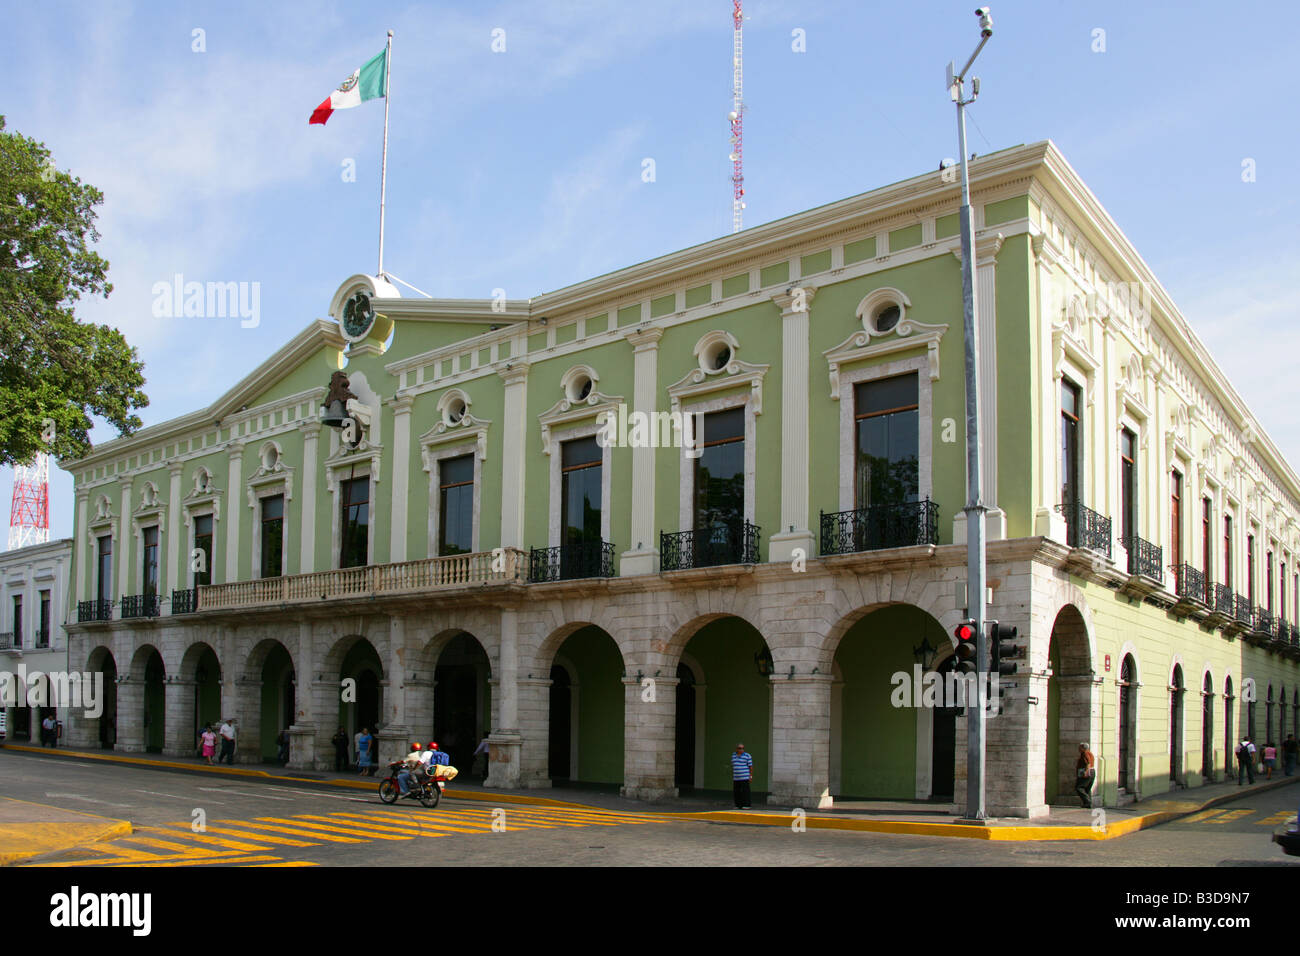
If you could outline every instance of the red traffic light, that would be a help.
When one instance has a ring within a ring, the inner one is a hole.
[[[975,640],[975,628],[973,622],[963,622],[955,628],[954,635],[959,642],[969,642]]]

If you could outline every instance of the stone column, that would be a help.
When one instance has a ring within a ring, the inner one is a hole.
[[[500,611],[501,633],[497,685],[493,698],[499,717],[490,738],[490,769],[487,787],[515,788],[520,786],[522,737],[519,728],[519,698],[517,613],[512,607]]]
[[[170,590],[187,581],[187,577],[181,570],[180,556],[181,552],[180,545],[185,533],[185,526],[181,513],[181,482],[183,467],[180,463],[174,463],[169,466],[170,475],[167,521],[168,528],[167,537],[166,562],[160,570],[159,591],[160,596],[170,597]]]
[[[115,750],[128,753],[139,753],[145,751],[144,726],[144,704],[145,684],[144,680],[127,676],[120,679],[117,688],[116,736]]]
[[[798,548],[805,557],[817,554],[813,532],[809,528],[809,469],[810,463],[809,412],[809,311],[816,289],[809,287],[792,286],[784,292],[772,297],[782,313],[782,353],[781,366],[782,396],[781,415],[782,443],[781,447],[780,526],[769,540],[769,560],[773,562],[790,562]]]
[[[223,583],[232,583],[238,581],[238,567],[240,540],[241,509],[239,505],[242,498],[242,460],[244,444],[241,440],[228,444],[228,474],[225,578]],[[258,515],[254,513],[251,520],[258,520]],[[255,575],[257,569],[253,569]]]
[[[675,782],[676,702],[678,678],[658,676],[648,685],[645,678],[629,676],[622,679],[625,689],[625,744],[623,796],[631,799],[654,800],[677,797],[678,791]]]
[[[75,541],[74,546],[76,574],[73,583],[73,596],[68,609],[68,620],[76,620],[77,604],[81,601],[89,599],[93,591],[93,575],[87,563],[88,519],[88,502],[89,492],[83,488],[76,491]]]
[[[810,674],[773,680],[772,743],[773,747],[769,804],[807,808],[826,808],[832,803],[829,791],[832,675],[827,674]]]
[[[632,500],[641,504],[631,510],[630,548],[621,555],[620,573],[625,576],[636,574],[655,574],[658,570],[659,556],[655,509],[655,448],[635,446],[632,450],[633,470]],[[633,410],[651,413],[656,409],[658,344],[663,334],[661,327],[630,331],[625,337],[634,350]]]
[[[262,710],[261,701],[262,682],[260,675],[254,676],[241,675],[235,678],[234,698],[236,702],[233,714],[223,714],[223,717],[234,717],[236,721],[236,745],[235,762],[256,764],[262,761],[261,736]],[[220,740],[218,740],[218,756],[220,753]],[[223,705],[225,700],[223,692]]]
[[[332,769],[333,748],[330,741],[337,728],[317,709],[314,691],[314,658],[313,631],[310,622],[299,621],[297,647],[294,655],[295,707],[294,719],[289,729],[291,739],[289,767],[297,769]]]
[[[115,589],[119,599],[128,595],[129,579],[131,565],[134,535],[131,525],[131,476],[124,476],[122,481],[117,550]]]
[[[299,558],[299,573],[309,573],[315,570],[316,491],[318,482],[317,467],[318,440],[321,426],[316,419],[299,426],[303,439],[303,468],[301,488],[301,540]]]
[[[164,686],[164,755],[177,756],[193,756],[197,751],[198,742],[194,732],[194,697],[197,681],[190,679],[176,678],[167,681]]]
[[[414,398],[409,395],[400,395],[388,403],[394,412],[393,469],[390,525],[390,562],[399,563],[407,560],[407,515],[409,487],[411,414]]]
[[[549,772],[549,689],[552,683],[549,678],[527,677],[517,680],[519,691],[519,718],[521,739],[520,780],[519,786],[527,788],[549,788],[552,784]]]
[[[501,523],[501,547],[524,548],[524,519],[526,452],[528,434],[527,409],[527,374],[530,365],[526,362],[514,362],[499,372],[505,384],[504,400]]]

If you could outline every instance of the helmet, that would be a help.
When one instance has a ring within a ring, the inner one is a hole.
[[[411,743],[411,752],[417,752],[422,749],[422,745],[417,742]]]
[[[428,745],[428,750],[437,750],[438,746],[436,742],[430,741]]]

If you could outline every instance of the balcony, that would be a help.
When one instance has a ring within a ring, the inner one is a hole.
[[[1240,594],[1236,595],[1233,617],[1236,622],[1248,628],[1253,624],[1253,611],[1252,606],[1248,598]]]
[[[50,633],[48,629],[38,630],[35,635],[35,642],[34,647],[37,649],[48,649],[50,646]]]
[[[920,545],[938,545],[939,506],[928,498],[918,502],[873,505],[862,509],[833,513],[820,512],[820,551],[822,555],[836,555]]]
[[[87,600],[78,602],[78,623],[81,623],[112,620],[112,602],[108,600]]]
[[[0,651],[7,651],[21,649],[21,641],[15,641],[15,636],[14,632],[0,632]]]
[[[120,619],[149,618],[158,617],[160,613],[160,600],[158,594],[143,594],[139,595],[122,596]]]
[[[172,615],[191,613],[197,610],[197,600],[198,592],[196,587],[191,589],[173,590],[170,605]]]
[[[729,521],[718,523],[710,527],[674,533],[660,532],[661,571],[670,571],[735,564],[754,564],[759,562],[759,538],[760,528],[746,521]]]
[[[548,548],[534,548],[529,552],[528,583],[540,583],[574,579],[614,577],[614,545],[600,540],[590,541]]]
[[[1108,559],[1112,557],[1112,520],[1079,503],[1057,505],[1056,510],[1064,516],[1067,526],[1067,544],[1073,548],[1085,548],[1105,555]]]
[[[1175,578],[1175,594],[1184,602],[1194,602],[1205,606],[1207,594],[1205,573],[1185,563],[1173,566]]]
[[[502,548],[495,551],[470,553],[391,564],[366,566],[199,587],[197,605],[199,611],[223,610],[313,602],[322,600],[406,594],[492,584],[510,584],[521,580],[526,567],[526,553],[517,548]]]
[[[1212,584],[1213,609],[1227,619],[1234,617],[1235,600],[1233,592],[1229,586],[1222,584]]]
[[[1271,611],[1263,607],[1255,608],[1254,629],[1256,633],[1270,637],[1274,635],[1277,627],[1276,622]]]
[[[1136,535],[1123,539],[1128,555],[1128,566],[1127,570],[1130,575],[1138,575],[1158,581],[1162,581],[1163,560],[1163,549]]]

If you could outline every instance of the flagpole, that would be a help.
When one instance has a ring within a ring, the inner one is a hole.
[[[383,145],[381,163],[381,195],[380,200],[378,268],[377,275],[381,278],[384,274],[383,259],[384,243],[387,157],[389,114],[389,96],[391,69],[391,50],[393,31],[389,30],[387,34],[387,44],[385,60],[385,87],[384,91],[385,105],[385,111]]]

